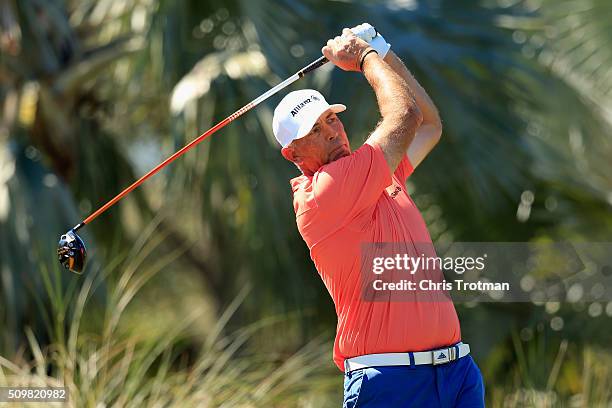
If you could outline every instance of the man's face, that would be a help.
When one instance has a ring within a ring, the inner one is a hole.
[[[349,142],[342,123],[334,112],[327,110],[318,119],[311,130],[305,137],[295,140],[288,146],[281,150],[284,157],[298,165],[306,175],[313,175],[321,166],[351,154]]]

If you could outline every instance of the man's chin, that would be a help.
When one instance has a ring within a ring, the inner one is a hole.
[[[330,162],[332,162],[342,158],[350,155],[350,152],[346,150],[342,149],[337,152],[333,153],[330,157],[329,163]]]

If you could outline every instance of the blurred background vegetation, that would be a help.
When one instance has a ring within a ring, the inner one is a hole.
[[[339,406],[342,380],[330,357],[336,320],[333,306],[295,227],[288,181],[297,169],[281,157],[271,129],[272,110],[284,92],[236,121],[173,164],[87,227],[83,234],[91,259],[83,277],[59,271],[55,253],[57,237],[153,166],[223,118],[319,56],[322,44],[345,28],[368,20],[385,36],[438,106],[445,126],[442,141],[407,184],[436,241],[609,241],[612,224],[612,3],[607,0],[404,0],[361,2],[340,1],[52,0],[5,0],[0,3],[0,337],[0,384],[66,384],[73,406]],[[490,303],[470,307],[458,304],[462,332],[485,376],[488,406],[610,406],[612,399],[612,302],[568,304]],[[378,118],[374,95],[362,77],[326,66],[294,86],[318,88],[329,100],[349,106],[341,116],[354,149],[362,143]]]

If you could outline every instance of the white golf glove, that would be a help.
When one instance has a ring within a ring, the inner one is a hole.
[[[387,53],[391,47],[380,34],[376,31],[374,27],[368,23],[364,23],[350,29],[356,36],[369,43],[371,47],[375,49],[381,58],[384,58]]]

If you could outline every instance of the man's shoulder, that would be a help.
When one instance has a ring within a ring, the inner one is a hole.
[[[372,163],[376,148],[368,144],[364,144],[349,155],[322,166],[311,176],[301,175],[292,179],[290,183],[292,188],[294,200],[294,208],[297,215],[321,205],[328,209],[336,207],[347,207],[341,204],[343,196],[348,184],[355,187],[348,190],[358,189],[356,185],[362,180],[353,178],[354,173],[357,169],[370,168]]]
[[[317,207],[316,199],[315,199],[313,187],[313,177],[302,175],[295,178],[291,179],[290,183],[293,191],[293,198],[294,210],[296,214],[296,217],[311,209]]]
[[[312,177],[309,177],[302,174],[303,175],[301,175],[290,180],[290,184],[293,192],[295,193],[308,187],[312,184]]]
[[[364,160],[369,161],[375,149],[376,148],[366,143],[365,143],[358,148],[349,155],[324,165],[315,173],[315,179],[321,174],[333,172],[334,170],[338,170],[347,169],[348,165],[358,160]]]

